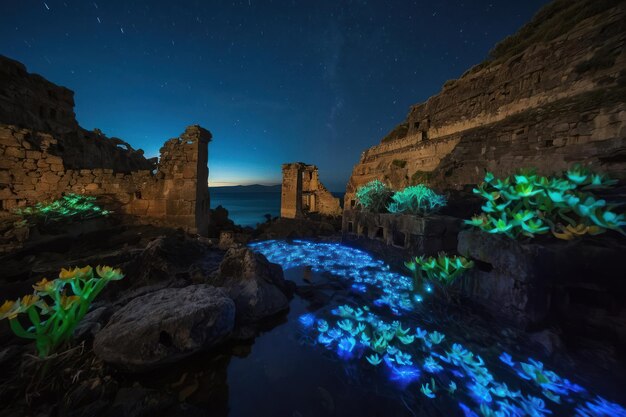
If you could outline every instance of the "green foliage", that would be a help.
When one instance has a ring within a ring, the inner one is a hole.
[[[450,299],[447,289],[459,276],[474,266],[474,262],[462,256],[450,256],[442,252],[436,257],[416,257],[411,261],[405,262],[405,266],[413,273],[413,291],[417,293],[422,291],[429,292],[433,291],[430,285],[438,287],[448,300]]]
[[[397,126],[391,131],[382,139],[382,143],[392,142],[392,141],[406,137],[409,128],[408,123],[403,123]]]
[[[379,180],[373,180],[357,189],[356,194],[356,200],[358,205],[366,211],[377,213],[386,211],[387,206],[393,193],[393,191],[389,187]]]
[[[37,203],[33,206],[15,210],[15,213],[34,224],[40,222],[44,223],[55,222],[71,219],[88,219],[107,215],[111,213],[103,209],[95,203],[96,197],[76,194],[67,194],[61,198],[50,203],[42,202]]]
[[[621,0],[583,0],[579,1],[563,0],[556,0],[543,7],[533,18],[529,23],[524,26],[515,34],[506,38],[495,46],[490,52],[491,59],[495,62],[502,62],[522,52],[531,46],[541,42],[548,42],[571,30],[584,19],[591,17],[619,4]]]
[[[57,280],[48,281],[45,277],[33,286],[35,292],[31,295],[27,295],[14,301],[5,301],[0,308],[0,320],[8,319],[12,330],[19,337],[34,340],[40,357],[45,358],[71,339],[76,326],[85,315],[91,303],[109,281],[122,279],[124,276],[119,269],[114,269],[107,266],[97,268],[95,277],[91,265],[81,268],[75,268],[70,270],[62,269]],[[31,326],[24,328],[19,318],[22,313],[31,321]],[[72,295],[66,295],[70,290]]]
[[[419,185],[408,187],[403,190],[396,193],[392,196],[392,201],[388,207],[388,211],[392,213],[406,213],[418,215],[428,215],[437,211],[442,207],[446,205],[446,199],[442,194],[441,196],[425,185],[419,183]]]
[[[392,165],[399,168],[405,168],[407,164],[407,161],[405,160],[401,160],[395,159],[392,161]]]
[[[506,235],[513,239],[521,235],[532,238],[536,235],[545,234],[551,231],[555,237],[567,240],[587,234],[595,235],[610,229],[626,235],[623,229],[626,224],[625,214],[619,214],[614,211],[616,207],[595,196],[592,190],[607,188],[617,183],[603,175],[594,173],[580,165],[576,165],[559,177],[546,177],[537,175],[534,171],[528,170],[502,180],[495,178],[491,173],[487,173],[483,182],[473,191],[487,200],[482,207],[483,213],[465,222],[489,233]]]

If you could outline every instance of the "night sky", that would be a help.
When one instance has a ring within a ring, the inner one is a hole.
[[[210,184],[280,183],[281,163],[300,161],[319,165],[321,178],[331,190],[344,190],[351,171],[363,150],[376,143],[407,115],[409,106],[436,94],[446,80],[459,77],[466,69],[482,61],[494,44],[526,23],[546,0],[438,1],[342,1],[338,0],[294,1],[174,1],[0,0],[0,53],[24,63],[28,70],[75,91],[76,112],[79,123],[87,129],[99,128],[109,136],[117,136],[154,157],[165,140],[179,135],[187,125],[197,123],[213,132],[209,153]]]

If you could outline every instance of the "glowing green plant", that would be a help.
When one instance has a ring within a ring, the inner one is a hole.
[[[474,266],[474,262],[461,256],[449,256],[442,252],[436,257],[416,257],[411,261],[405,262],[405,266],[413,273],[413,291],[417,293],[422,291],[429,292],[433,291],[431,285],[434,285],[441,289],[445,296],[449,299],[447,288],[462,274]]]
[[[373,180],[358,188],[356,192],[356,200],[359,206],[363,208],[366,211],[377,213],[386,211],[386,209],[393,192],[390,187],[389,187],[379,180]]]
[[[76,218],[79,219],[86,219],[108,215],[110,212],[103,209],[95,203],[96,197],[76,194],[68,194],[57,200],[50,202],[40,202],[32,206],[16,210],[15,212],[32,223],[43,222],[43,223],[56,222],[63,220]]]
[[[5,301],[0,308],[0,320],[8,319],[12,330],[19,337],[34,340],[39,356],[44,358],[69,341],[76,326],[87,312],[91,303],[109,281],[122,279],[124,276],[119,269],[114,269],[108,266],[96,267],[96,277],[91,266],[87,266],[82,268],[62,269],[58,279],[50,281],[44,278],[33,286],[34,293],[13,301]],[[26,315],[31,323],[30,327],[24,328],[18,317],[22,314]]]
[[[593,190],[611,187],[617,182],[601,174],[594,173],[580,165],[576,165],[558,177],[539,176],[533,170],[526,170],[502,180],[495,178],[493,174],[487,173],[483,182],[473,191],[486,200],[482,207],[482,213],[465,222],[491,234],[503,234],[511,238],[522,236],[533,237],[551,232],[557,238],[568,240],[588,234],[595,235],[610,229],[626,235],[623,229],[626,224],[626,215],[614,212],[616,206],[608,204],[605,200],[598,199],[592,194]]]
[[[446,205],[446,198],[438,194],[424,184],[408,187],[401,191],[397,192],[391,197],[392,201],[388,207],[388,211],[392,213],[406,213],[425,216],[435,212]]]

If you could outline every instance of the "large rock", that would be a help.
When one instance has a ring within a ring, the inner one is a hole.
[[[135,298],[113,315],[106,327],[96,334],[94,345],[94,350],[97,356],[108,363],[120,366],[129,370],[138,371],[156,367],[161,364],[173,362],[196,352],[212,347],[226,338],[233,329],[235,314],[234,302],[220,289],[206,285],[193,285],[183,288],[167,288]]]
[[[287,309],[289,305],[289,300],[293,292],[292,288],[289,284],[289,281],[285,281],[282,269],[279,265],[271,263],[262,255],[254,252],[247,248],[230,248],[226,254],[221,264],[216,278],[217,282],[227,290],[229,295],[235,302],[237,313],[237,321],[241,323],[254,322],[273,315]]]

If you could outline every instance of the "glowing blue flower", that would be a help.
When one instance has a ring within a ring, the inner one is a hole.
[[[456,383],[454,381],[450,381],[450,382],[448,386],[448,391],[452,394],[456,391],[457,387]]]
[[[323,319],[319,319],[317,322],[317,330],[321,333],[328,331],[329,327],[328,323],[327,321]]]
[[[348,332],[352,331],[353,327],[353,324],[351,320],[347,319],[340,320],[342,321],[337,322],[337,326],[341,329],[347,332]]]
[[[431,373],[435,373],[439,372],[444,369],[443,368],[435,359],[429,356],[425,360],[423,368],[428,372]]]
[[[422,329],[418,327],[416,330],[416,337],[420,339],[425,339],[428,334],[429,333],[425,330],[422,330]]]
[[[431,389],[428,384],[422,384],[420,390],[423,394],[429,398],[434,399],[436,396]]]
[[[429,334],[429,340],[434,344],[438,344],[442,342],[444,339],[445,337],[446,336],[436,331],[435,331]]]
[[[382,361],[382,358],[377,354],[376,353],[366,356],[367,361],[371,364],[375,366],[379,365]]]
[[[348,337],[344,337],[339,341],[338,348],[339,350],[347,353],[351,353],[356,345],[356,341],[353,337],[349,336]]]
[[[315,320],[315,316],[311,313],[306,313],[308,314],[304,314],[298,318],[300,322],[304,327],[310,327],[314,324]]]
[[[504,363],[512,367],[515,366],[515,363],[512,359],[511,355],[505,352],[504,352],[500,355],[499,359]]]

